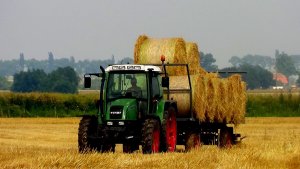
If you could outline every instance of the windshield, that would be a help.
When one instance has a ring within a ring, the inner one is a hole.
[[[109,74],[109,76],[107,88],[107,99],[112,100],[110,99],[127,98],[147,99],[147,91],[146,74],[144,73],[134,73],[114,72]]]

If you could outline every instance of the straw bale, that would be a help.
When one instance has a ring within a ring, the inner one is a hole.
[[[186,64],[187,62],[185,41],[181,38],[160,38],[162,39],[148,38],[147,36],[143,35],[137,39],[135,46],[134,55],[134,60],[135,64],[161,64],[160,55],[164,55],[166,60],[164,61],[167,63],[181,63]],[[167,72],[171,75],[178,75],[187,74],[185,73],[185,69],[177,67],[171,67],[173,68],[168,68]]]
[[[200,57],[197,44],[196,43],[188,42],[186,44],[187,62],[189,65],[190,74],[197,74],[199,70],[200,64]]]
[[[206,75],[207,79],[206,88],[207,92],[206,99],[206,110],[205,117],[206,115],[206,120],[212,122],[216,120],[216,109],[218,102],[218,91],[219,79],[218,79],[216,74],[212,73],[209,73]]]
[[[170,76],[170,91],[171,89],[170,96],[170,100],[175,100],[177,101],[178,115],[177,113],[178,117],[180,117],[189,116],[190,108],[190,93],[181,91],[173,91],[171,90],[178,89],[189,89],[189,85],[188,78],[187,76]],[[195,77],[197,76],[190,76],[191,80],[192,89],[193,89],[195,84],[193,79],[197,78]],[[194,93],[196,93],[192,90],[192,98],[194,95]],[[164,98],[167,98],[167,96],[165,93]],[[193,98],[191,99],[194,100]],[[192,106],[193,108],[193,105]]]
[[[145,40],[149,39],[148,38],[146,35],[142,35],[140,36],[139,36],[136,42],[134,50],[134,63],[136,64],[140,63],[139,59],[141,58],[138,57],[141,50],[141,47]]]
[[[245,93],[246,84],[241,81],[241,75],[233,75],[226,79],[220,79],[217,73],[207,73],[200,65],[200,58],[197,44],[189,42],[187,43],[181,38],[164,38],[158,39],[150,38],[142,34],[136,41],[134,52],[134,60],[135,64],[161,64],[160,56],[164,54],[166,63],[174,63],[189,64],[189,68],[191,76],[192,90],[192,103],[190,103],[190,96],[189,92],[183,91],[174,91],[174,89],[189,89],[188,77],[186,75],[186,69],[182,67],[167,67],[167,71],[170,77],[170,99],[177,100],[178,114],[179,117],[189,117],[190,107],[192,107],[192,112],[196,114],[197,118],[201,121],[212,122],[219,122],[232,123],[236,124],[240,123],[244,120],[246,108],[246,91]],[[166,94],[163,95],[166,99]]]
[[[228,78],[229,82],[233,85],[230,87],[232,87],[231,91],[232,91],[230,99],[231,99],[232,103],[231,102],[232,109],[230,110],[231,116],[232,117],[230,122],[236,124],[240,123],[244,120],[246,108],[245,109],[246,103],[246,97],[245,84],[243,84],[241,80],[241,76],[236,74],[237,75],[233,75]]]
[[[197,77],[192,80],[194,80],[193,83],[194,88],[193,89],[194,96],[193,99],[193,110],[196,114],[198,118],[200,121],[204,121],[206,120],[205,115],[207,105],[206,99],[207,91],[206,86],[207,78],[203,76],[199,75],[194,75]]]
[[[217,119],[217,121],[222,122],[226,121],[225,117],[227,116],[228,104],[228,97],[227,97],[229,93],[228,94],[227,85],[227,80],[225,79],[221,79],[219,80],[218,93],[218,101],[216,109],[216,115],[215,119]]]

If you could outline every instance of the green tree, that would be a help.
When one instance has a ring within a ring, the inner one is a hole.
[[[43,91],[45,90],[44,86],[47,78],[47,74],[42,70],[38,69],[39,70],[29,70],[28,72],[24,72],[16,73],[14,76],[14,82],[13,82],[11,90],[15,92],[28,92],[39,91]]]
[[[50,73],[49,76],[48,90],[52,92],[67,93],[77,93],[78,91],[79,78],[77,74],[73,68],[69,67],[65,67],[63,68],[59,68],[56,70]]]
[[[247,88],[252,89],[262,88],[265,89],[269,88],[271,86],[275,85],[275,81],[273,79],[273,74],[267,70],[257,65],[255,66],[247,64],[243,64],[238,67],[235,67],[225,68],[220,71],[242,71],[247,73],[242,75],[243,80],[247,83]]]
[[[216,71],[218,70],[218,66],[214,64],[216,61],[216,60],[211,53],[205,54],[202,52],[200,52],[200,63],[201,67],[202,67],[207,71]]]
[[[271,68],[274,64],[274,59],[269,56],[255,55],[246,55],[241,58],[237,56],[232,56],[229,61],[234,67],[238,67],[240,65],[245,64],[254,65],[252,66],[258,65],[263,68],[266,69],[270,70]]]
[[[4,77],[0,76],[0,90],[9,90],[11,86],[11,82],[10,82]]]
[[[276,67],[276,71],[282,73],[288,77],[292,75],[293,75],[297,74],[297,70],[296,69],[293,61],[292,58],[285,53],[283,52],[280,54],[277,50],[276,52],[276,64],[275,62]]]

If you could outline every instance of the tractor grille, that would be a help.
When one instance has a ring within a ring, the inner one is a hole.
[[[110,119],[122,119],[122,117],[123,107],[121,106],[112,106],[110,109]]]

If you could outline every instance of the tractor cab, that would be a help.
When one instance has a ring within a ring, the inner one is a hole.
[[[106,84],[104,88],[106,92],[103,99],[105,104],[103,105],[105,110],[104,111],[105,116],[103,121],[107,121],[107,124],[114,124],[114,121],[131,120],[136,120],[141,119],[148,115],[156,112],[157,107],[157,103],[162,99],[163,93],[161,85],[160,68],[155,66],[137,65],[113,65],[106,68],[107,80]]]

